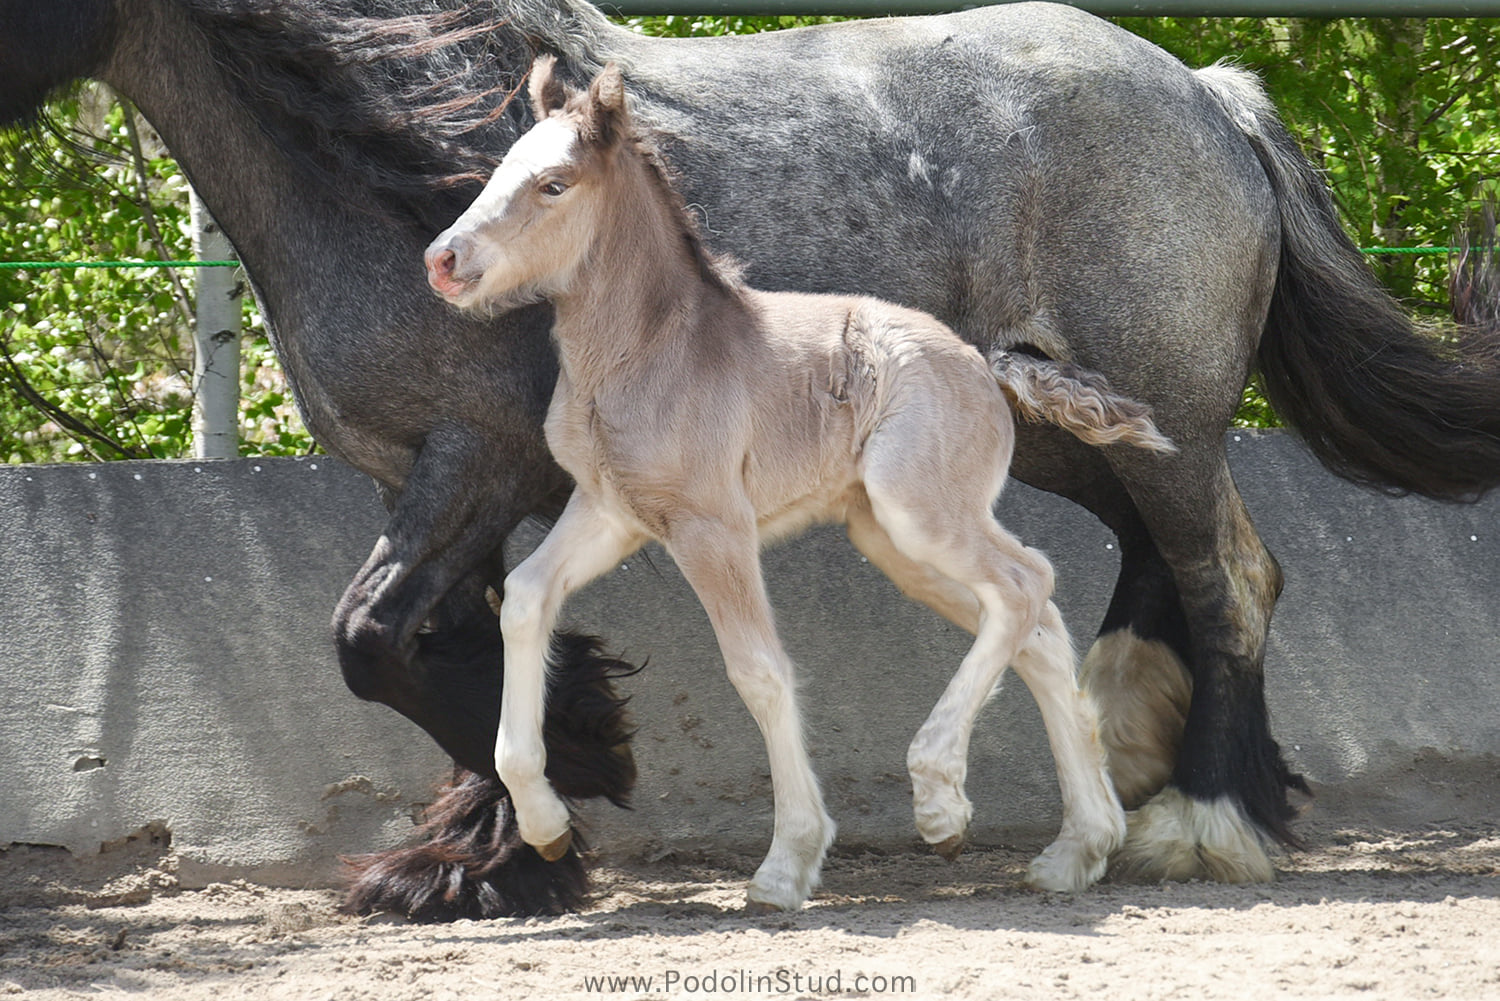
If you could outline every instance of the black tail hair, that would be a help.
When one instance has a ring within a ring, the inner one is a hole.
[[[1354,482],[1396,494],[1414,493],[1449,501],[1473,501],[1500,483],[1500,326],[1457,326],[1441,336],[1423,331],[1379,283],[1364,258],[1342,229],[1327,183],[1301,152],[1250,75],[1216,66],[1198,75],[1246,135],[1273,187],[1280,210],[1282,239],[1279,273],[1257,359],[1267,395],[1278,414],[1300,433],[1320,460],[1335,473]]]

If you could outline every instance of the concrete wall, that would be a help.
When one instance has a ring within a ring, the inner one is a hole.
[[[398,843],[447,765],[424,734],[389,710],[357,702],[341,686],[327,627],[334,601],[379,534],[384,516],[367,480],[327,458],[317,459],[0,468],[0,766],[0,843],[56,844],[84,853],[154,822],[170,828],[188,882],[244,871],[275,881],[328,880],[338,856]],[[1332,479],[1286,436],[1245,434],[1230,447],[1238,483],[1288,579],[1268,650],[1268,693],[1275,729],[1295,764],[1316,782],[1335,785],[1401,768],[1425,747],[1457,759],[1500,753],[1500,700],[1490,660],[1500,629],[1500,509],[1495,501],[1462,508],[1369,494]],[[807,678],[803,693],[813,753],[844,843],[905,844],[913,839],[903,750],[966,649],[968,637],[903,599],[831,529],[767,553],[767,571],[784,638]],[[589,810],[595,841],[607,851],[647,855],[676,848],[764,847],[770,832],[769,782],[758,732],[725,679],[706,619],[667,557],[636,556],[571,603],[566,620],[608,637],[614,650],[651,666],[631,682],[641,777],[634,811]],[[975,736],[970,775],[977,839],[991,841],[1056,825],[1058,796],[1038,716],[1023,687],[1011,679],[987,711]],[[1078,508],[1015,483],[1001,505],[1004,522],[1055,560],[1062,613],[1081,642],[1092,635],[1113,583],[1116,561],[1110,535]],[[524,529],[515,542],[518,555],[540,536]]]

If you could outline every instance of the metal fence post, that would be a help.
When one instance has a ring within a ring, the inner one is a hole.
[[[238,456],[238,412],[240,377],[241,284],[234,268],[221,267],[196,268],[196,318],[194,338],[194,367],[193,454],[195,458],[233,458]],[[234,250],[194,190],[190,195],[190,205],[194,255],[199,261],[234,259]]]

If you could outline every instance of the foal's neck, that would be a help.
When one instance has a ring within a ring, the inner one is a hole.
[[[719,274],[718,265],[706,255],[664,179],[632,149],[619,154],[596,226],[593,246],[564,292],[552,297],[556,315],[554,328],[566,374],[576,384],[597,385],[613,375],[628,377],[642,365],[658,359],[673,360],[693,341],[723,335],[721,330],[706,329],[697,322],[710,304],[736,309],[741,290],[736,279]]]

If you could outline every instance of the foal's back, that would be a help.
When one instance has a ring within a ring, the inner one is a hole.
[[[961,470],[984,479],[989,502],[1008,464],[1013,436],[1010,412],[994,377],[978,352],[929,315],[870,298],[746,291],[733,366],[716,375],[741,384],[703,398],[708,412],[693,427],[696,434],[712,428],[735,439],[722,454],[740,475],[765,537],[780,536],[814,520],[840,520],[850,491],[859,489],[865,446],[877,429],[887,434],[899,418],[915,475],[926,475],[935,486]],[[721,409],[716,400],[739,400],[738,411]]]

